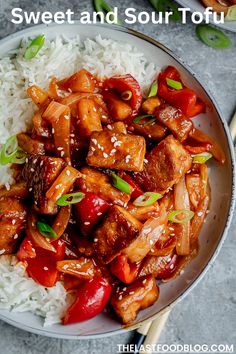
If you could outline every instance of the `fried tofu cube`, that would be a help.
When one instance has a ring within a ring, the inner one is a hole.
[[[105,217],[102,223],[96,230],[94,234],[95,246],[96,252],[99,258],[102,262],[106,264],[110,262],[135,240],[137,238],[142,227],[142,223],[137,220],[123,208],[118,206],[112,206]]]
[[[119,121],[112,124],[108,124],[107,126],[105,126],[104,130],[109,131],[115,132],[116,133],[120,133],[127,134],[127,132],[126,125],[122,122]]]
[[[87,157],[87,163],[92,166],[97,167],[107,168],[119,170],[124,170],[129,171],[138,172],[143,170],[143,165],[146,149],[146,145],[144,137],[133,135],[120,133],[116,133],[108,131],[103,131],[101,132],[94,132],[91,137],[90,145],[89,150]]]
[[[156,116],[157,120],[169,129],[177,139],[181,142],[187,139],[188,136],[193,127],[193,124],[191,120],[183,115],[183,114],[180,110],[169,105],[166,104],[161,106],[157,111],[156,109]]]
[[[154,114],[155,110],[161,105],[161,100],[156,96],[152,97],[150,97],[145,100],[142,104],[142,111],[146,113],[147,114]]]
[[[64,167],[64,163],[63,159],[45,156],[37,155],[31,155],[28,159],[24,167],[23,172],[23,177],[27,183],[27,186],[30,192],[32,193],[34,202],[34,206],[37,212],[44,214],[54,214],[57,212],[57,208],[56,204],[51,201],[47,200],[46,193],[49,188],[56,179]]]
[[[82,99],[78,101],[77,110],[78,108],[78,120],[79,132],[81,136],[86,137],[90,137],[93,131],[102,131],[102,126],[99,113],[98,113],[95,102],[91,99],[87,98],[82,98]]]
[[[91,192],[97,194],[101,198],[110,203],[122,206],[126,206],[130,199],[130,195],[121,191],[116,188],[112,186],[109,176],[105,174],[90,167],[85,167],[80,170],[83,176],[76,181],[77,186],[84,192]]]
[[[154,278],[151,276],[141,278],[131,285],[119,291],[114,293],[111,298],[111,305],[117,315],[122,321],[123,324],[129,324],[135,320],[139,311],[146,308],[150,306],[158,299],[159,295],[159,289]]]
[[[132,126],[134,128],[134,132],[139,134],[143,136],[147,139],[151,139],[158,142],[164,138],[167,132],[167,128],[156,121],[149,125],[139,124],[133,123]]]
[[[26,222],[27,210],[23,203],[19,200],[15,198],[5,197],[7,198],[2,197],[4,198],[0,198],[0,248],[1,254],[10,254],[16,251],[17,244],[20,238],[20,235],[24,229]]]
[[[163,140],[146,156],[147,162],[145,165],[144,170],[140,173],[134,174],[134,178],[144,191],[154,191],[162,193],[164,192],[178,182],[181,177],[190,169],[192,163],[192,159],[190,155],[184,148],[181,143],[177,140],[171,135],[170,135]]]

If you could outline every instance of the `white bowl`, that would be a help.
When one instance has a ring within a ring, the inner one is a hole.
[[[208,103],[207,114],[202,114],[195,120],[196,124],[218,140],[226,154],[226,164],[222,166],[213,160],[210,165],[210,176],[212,195],[210,210],[200,236],[200,251],[198,256],[189,264],[184,273],[175,280],[161,285],[161,294],[159,300],[152,306],[141,312],[133,326],[125,328],[111,315],[104,313],[89,321],[70,326],[54,325],[50,327],[43,328],[41,318],[30,313],[12,313],[0,309],[0,319],[12,325],[31,332],[52,337],[72,339],[91,338],[121,333],[123,331],[137,327],[144,321],[153,319],[185,296],[197,283],[201,279],[219,251],[228,229],[232,215],[234,200],[234,185],[235,167],[233,146],[227,125],[220,114],[215,101],[187,66],[180,61],[171,51],[159,43],[141,34],[122,27],[99,25],[82,25],[78,23],[74,25],[54,25],[48,26],[42,25],[27,29],[10,36],[0,42],[0,58],[11,50],[18,47],[22,38],[30,36],[34,37],[44,32],[48,38],[53,38],[57,35],[62,34],[71,37],[79,34],[83,40],[88,37],[93,38],[99,33],[104,37],[108,37],[112,39],[131,43],[144,52],[147,58],[161,67],[168,65],[174,65],[181,73],[186,84],[195,90],[202,99]]]
[[[204,13],[205,9],[205,7],[201,2],[200,0],[175,0],[183,7],[190,8],[191,12],[193,12],[197,11],[203,13]],[[235,32],[236,32],[236,21],[226,21],[222,24],[215,24],[217,26],[230,31]],[[214,25],[213,20],[211,21]]]

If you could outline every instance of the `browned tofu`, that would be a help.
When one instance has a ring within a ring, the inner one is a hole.
[[[119,121],[112,124],[109,124],[106,126],[104,128],[105,131],[111,131],[116,133],[120,133],[127,134],[127,132],[126,125],[122,122]]]
[[[25,227],[26,219],[27,211],[26,213],[26,208],[22,202],[15,198],[6,197],[0,199],[0,254],[10,254],[15,253],[17,244],[19,240],[21,234]]]
[[[166,104],[164,104],[157,110],[156,111],[156,116],[157,120],[169,129],[177,139],[181,142],[187,139],[188,136],[193,127],[193,124],[191,120],[183,115],[183,113],[178,109]]]
[[[33,139],[28,135],[24,133],[21,133],[17,134],[17,139],[19,147],[23,150],[29,154],[35,154],[44,155],[45,153],[45,148],[43,142],[38,141],[40,140]]]
[[[149,125],[145,125],[133,123],[132,126],[134,128],[134,132],[139,134],[143,136],[147,139],[151,139],[155,141],[159,141],[163,139],[165,136],[167,132],[167,130],[168,129],[156,121]]]
[[[123,324],[128,324],[136,319],[137,315],[139,311],[146,308],[150,306],[158,299],[159,295],[159,289],[154,278],[151,276],[141,278],[131,285],[116,292],[112,295],[111,300],[111,305],[117,315],[122,321]]]
[[[96,252],[99,258],[102,262],[106,264],[110,262],[118,255],[127,247],[137,238],[142,227],[142,224],[137,220],[123,208],[118,206],[112,206],[105,217],[102,223],[96,230],[94,234],[95,246]]]
[[[87,158],[87,163],[92,166],[96,167],[109,168],[118,170],[122,170],[138,172],[143,170],[143,165],[146,149],[146,145],[144,137],[134,135],[119,133],[115,133],[108,131],[103,131],[101,132],[94,132],[91,137],[89,152]]]
[[[190,168],[192,163],[192,159],[190,155],[184,148],[181,143],[177,140],[171,135],[170,135],[162,141],[146,156],[147,162],[142,173],[134,174],[134,178],[143,190],[149,191],[164,192],[178,182],[182,175],[184,175]]]
[[[93,131],[102,131],[102,126],[100,118],[100,116],[96,107],[96,103],[91,99],[87,98],[82,98],[82,99],[78,101],[78,107],[77,105],[78,113],[78,120],[79,132],[82,137],[90,137]]]
[[[112,186],[110,178],[105,174],[90,167],[83,167],[80,171],[83,175],[83,177],[77,179],[76,183],[80,190],[87,192],[91,192],[96,194],[103,199],[109,203],[110,203],[122,206],[126,206],[126,205],[130,199],[130,195],[126,193],[122,192],[116,188]]]
[[[146,113],[147,114],[154,114],[155,110],[160,106],[162,102],[161,101],[157,96],[153,96],[155,97],[150,97],[145,100],[142,104],[142,111]]]
[[[57,208],[56,204],[51,201],[47,200],[46,193],[49,188],[58,176],[64,167],[64,163],[63,159],[45,156],[35,155],[31,155],[28,159],[24,167],[23,172],[23,177],[27,183],[27,187],[32,194],[34,202],[34,206],[37,212],[44,214],[52,214],[52,215],[57,213]]]

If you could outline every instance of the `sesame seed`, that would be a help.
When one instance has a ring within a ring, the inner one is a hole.
[[[98,211],[97,216],[101,216],[102,214],[103,213],[99,212]]]
[[[123,291],[126,291],[127,289],[127,287],[125,287],[124,286]]]
[[[198,212],[197,214],[200,218],[203,214],[203,212]]]
[[[45,266],[43,269],[46,271],[48,270],[48,267]]]
[[[16,220],[14,218],[12,221],[12,225],[15,225],[16,224]]]
[[[94,242],[98,242],[98,239],[96,238],[95,237]]]
[[[133,295],[134,293],[134,291],[132,291],[128,293],[130,294],[128,295]]]
[[[151,249],[151,252],[154,253],[155,252],[154,249]]]
[[[53,127],[52,129],[52,134],[56,133],[55,132],[55,129]]]
[[[145,284],[147,280],[148,279],[144,279],[143,282],[143,284]]]
[[[70,140],[71,144],[74,144],[74,139],[72,139]]]
[[[42,167],[44,163],[44,161],[41,161],[40,163],[40,167]]]
[[[76,134],[72,133],[71,132],[70,137],[75,137],[75,135]]]
[[[95,152],[93,151],[97,150],[93,147],[91,147],[91,151]]]
[[[171,233],[170,236],[175,236],[175,233]]]
[[[114,135],[111,139],[111,142],[114,143],[118,140],[117,139]]]
[[[97,140],[95,139],[91,139],[91,141],[95,144],[93,145],[97,145]]]
[[[114,147],[118,147],[122,145],[122,142],[121,141],[117,141],[114,143]]]
[[[99,149],[103,151],[104,150],[103,146],[102,146],[99,144],[97,145]]]
[[[62,158],[65,154],[65,152],[63,151],[61,151],[61,156]]]
[[[17,239],[18,238],[18,234],[15,234],[14,237],[14,239]]]
[[[107,126],[107,129],[112,130],[112,127],[109,123]]]
[[[122,300],[122,297],[124,296],[120,295],[118,299],[121,300]]]
[[[5,250],[6,249],[1,249],[0,251],[0,255],[4,254]]]
[[[37,160],[38,159],[34,159],[33,162],[33,164],[36,164]]]
[[[30,193],[33,189],[31,186],[29,189],[29,191]]]
[[[59,184],[55,186],[55,189],[59,189],[62,185],[63,184]]]
[[[93,111],[96,112],[97,112],[97,110],[94,106],[93,108]]]
[[[154,244],[153,240],[150,240],[150,245],[153,245]]]
[[[171,231],[174,231],[174,228],[173,227],[169,227],[170,232]]]
[[[84,222],[84,225],[90,225],[90,222]]]
[[[117,150],[116,149],[112,149],[110,153],[111,154],[115,154]]]
[[[68,269],[69,265],[67,265],[67,264],[63,266],[63,269],[66,270]]]
[[[58,147],[57,150],[59,151],[63,150],[63,147]]]
[[[65,115],[64,118],[67,120],[69,120],[70,116],[69,118],[69,115]]]
[[[67,176],[70,176],[71,173],[70,170],[67,170],[66,172]]]
[[[108,154],[104,152],[103,155],[104,158],[108,158]]]
[[[170,267],[170,269],[173,269],[174,268],[174,264],[171,264]]]
[[[148,160],[146,159],[144,159],[144,163],[147,164],[148,162]]]
[[[33,172],[35,171],[34,168],[31,168],[30,171]]]

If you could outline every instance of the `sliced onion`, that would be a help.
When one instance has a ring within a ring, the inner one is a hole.
[[[136,206],[141,206],[139,207],[148,206],[154,204],[158,199],[162,198],[162,195],[158,193],[152,192],[147,192],[145,193],[134,200],[133,204]]]
[[[71,213],[71,206],[69,205],[67,206],[61,207],[61,208],[54,221],[52,225],[52,229],[54,230],[57,235],[57,237],[56,239],[60,238],[64,233],[68,225],[70,219]]]
[[[52,244],[49,243],[45,237],[40,234],[36,227],[36,222],[37,220],[34,214],[30,214],[28,217],[28,223],[26,231],[27,236],[32,240],[35,245],[35,246],[40,247],[44,249],[52,252],[56,252],[56,251]]]

